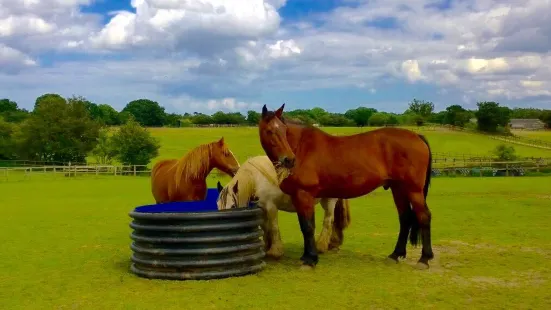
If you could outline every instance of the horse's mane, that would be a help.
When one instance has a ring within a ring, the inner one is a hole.
[[[175,186],[178,190],[182,177],[197,178],[205,175],[208,173],[210,157],[211,157],[214,144],[219,142],[210,142],[212,143],[202,144],[195,148],[190,151],[177,161],[176,165],[175,182]]]
[[[249,203],[250,199],[256,192],[256,185],[254,179],[256,174],[260,173],[267,178],[269,182],[277,182],[277,176],[274,168],[271,162],[267,156],[256,156],[246,160],[232,179],[224,188],[220,193],[220,197],[224,197],[227,195],[227,191],[231,191],[236,182],[238,182],[238,190],[237,197],[239,206]]]

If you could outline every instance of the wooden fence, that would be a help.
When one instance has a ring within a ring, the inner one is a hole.
[[[0,180],[8,180],[12,178],[27,179],[37,176],[44,175],[56,177],[99,176],[145,176],[149,177],[151,171],[147,166],[139,165],[130,166],[100,165],[87,166],[83,165],[74,165],[72,166],[45,166],[23,167],[0,167]],[[433,166],[432,174],[434,176],[521,176],[535,172],[551,174],[551,161],[520,161],[490,162],[467,162],[457,161],[446,165]],[[215,178],[220,176],[220,172],[210,173],[209,177]]]

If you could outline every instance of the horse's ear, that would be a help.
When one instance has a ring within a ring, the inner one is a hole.
[[[266,104],[264,104],[262,110],[262,116],[263,118],[267,115],[268,111],[267,106],[266,108]]]
[[[275,114],[277,118],[281,119],[284,107],[285,107],[285,103],[283,103],[283,104],[279,109],[275,111]]]
[[[219,193],[222,191],[223,187],[220,182],[219,180],[217,183],[217,188]]]
[[[238,192],[238,181],[236,181],[235,185],[233,187],[233,191],[236,195]]]
[[[224,144],[224,137],[221,137],[221,138],[218,142],[220,146],[223,146]]]

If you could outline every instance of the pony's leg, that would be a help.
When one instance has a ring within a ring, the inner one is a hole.
[[[333,222],[334,217],[333,216],[335,204],[336,199],[321,198],[320,203],[324,210],[324,217],[322,230],[320,234],[316,243],[317,252],[322,253],[327,252],[329,248],[329,245],[332,234]]]
[[[270,221],[271,221],[267,207],[265,204],[259,204],[259,206],[264,212],[264,220],[262,224],[263,235],[264,247],[264,251],[266,252],[271,248],[272,244],[272,236],[271,225]]]
[[[271,246],[267,249],[266,255],[274,258],[278,259],[283,256],[283,246],[279,230],[278,221],[278,210],[276,205],[272,202],[269,202],[266,204],[267,216],[269,219],[268,223],[271,234],[270,238],[271,238],[270,242]]]
[[[397,185],[393,185],[391,189],[393,197],[398,213],[399,218],[400,228],[397,240],[394,251],[388,257],[389,261],[393,262],[398,263],[399,258],[406,258],[406,248],[408,236],[411,228],[413,224],[416,220],[415,214],[410,206],[410,202],[408,198],[407,193],[401,187]]]
[[[318,262],[318,256],[314,237],[315,227],[315,215],[314,208],[315,198],[309,193],[303,190],[298,190],[292,197],[293,204],[297,212],[300,228],[303,235],[304,245],[304,252],[301,258],[303,262],[303,267],[308,267],[313,268]]]
[[[425,269],[429,268],[428,260],[429,262],[434,256],[432,248],[431,235],[431,213],[426,203],[426,200],[422,191],[417,191],[415,192],[410,192],[409,197],[413,210],[415,213],[417,221],[412,226],[411,231],[410,242],[415,245],[419,236],[414,230],[420,230],[421,233],[422,247],[421,257],[416,266],[419,269]]]

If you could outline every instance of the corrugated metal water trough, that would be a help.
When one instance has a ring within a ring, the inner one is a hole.
[[[132,244],[131,271],[141,277],[154,279],[191,280],[204,280],[246,275],[261,271],[265,267],[263,242],[260,238],[263,234],[260,226],[263,219],[263,210],[253,204],[246,208],[218,211],[216,204],[218,193],[217,189],[208,189],[206,200],[200,201],[167,203],[137,207],[129,215],[133,220],[129,226],[134,230],[131,234]]]

